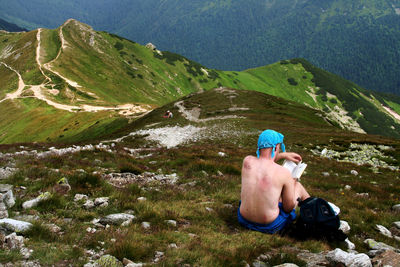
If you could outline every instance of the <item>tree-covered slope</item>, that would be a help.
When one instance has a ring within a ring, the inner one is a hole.
[[[37,141],[80,141],[108,134],[124,126],[127,122],[153,109],[164,105],[189,94],[220,87],[257,91],[289,100],[323,111],[325,119],[335,126],[357,132],[379,134],[399,138],[400,126],[399,122],[400,106],[399,98],[372,93],[338,76],[320,69],[303,59],[282,61],[269,65],[243,71],[223,71],[210,69],[180,55],[155,49],[152,45],[143,46],[113,34],[94,31],[90,26],[71,19],[56,29],[52,30],[42,28],[24,33],[0,33],[0,109],[5,111],[0,114],[0,129],[6,129],[0,137],[0,142],[5,143]]]
[[[286,0],[282,1],[246,0],[233,1],[221,0],[194,1],[158,0],[139,1],[125,0],[113,2],[103,0],[95,1],[49,1],[38,0],[26,2],[21,0],[11,1],[1,0],[2,8],[0,16],[12,22],[32,29],[39,26],[56,27],[70,17],[76,18],[92,25],[97,29],[113,32],[143,44],[153,41],[160,49],[176,52],[212,68],[238,70],[269,64],[283,59],[302,57],[318,66],[355,82],[369,89],[400,94],[400,53],[397,49],[400,45],[400,1],[396,0],[381,1],[371,0],[346,1],[342,0],[323,1],[305,0]]]

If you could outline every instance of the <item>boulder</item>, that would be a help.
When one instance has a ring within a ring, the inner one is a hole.
[[[177,226],[177,222],[174,220],[165,220],[165,222],[169,225],[177,227],[175,226]]]
[[[120,225],[125,222],[131,220],[135,219],[135,216],[130,214],[124,213],[120,213],[116,214],[111,214],[101,218],[99,222],[103,225],[111,224],[116,225]]]
[[[392,233],[385,227],[381,225],[376,225],[376,229],[383,235],[388,237],[391,238],[393,237]]]
[[[397,204],[393,206],[392,209],[393,211],[400,212],[400,204]]]
[[[382,253],[381,253],[372,259],[372,261],[373,265],[378,267],[389,266],[400,266],[400,254],[395,252],[391,250],[387,250]]]
[[[355,267],[372,267],[372,264],[370,259],[367,254],[361,253],[357,254],[353,253],[349,253],[342,250],[338,248],[336,248],[336,249],[327,253],[326,258],[330,263],[331,265],[336,266],[340,264],[343,264],[344,266]]]
[[[366,244],[367,244],[370,249],[375,250],[395,250],[395,248],[386,244],[382,242],[378,242],[373,239],[367,239],[363,242]]]
[[[116,257],[106,254],[108,255],[104,255],[97,260],[95,261],[94,266],[99,267],[123,267],[122,261],[121,263]]]
[[[340,223],[339,231],[340,230],[344,231],[342,232],[346,234],[348,234],[349,233],[351,229],[347,221],[341,220]]]
[[[17,234],[15,232],[5,237],[4,245],[6,245],[9,249],[13,250],[14,249],[21,249],[24,245],[24,238],[21,236],[17,236]]]
[[[87,209],[91,209],[95,207],[95,205],[93,201],[91,200],[87,200],[83,205],[83,207]]]
[[[96,206],[103,207],[107,207],[109,203],[108,204],[109,198],[110,197],[99,197],[101,198],[96,198],[94,201],[94,205]]]
[[[147,48],[152,50],[156,50],[156,46],[155,45],[151,43],[148,43],[144,46]]]
[[[50,198],[52,193],[46,192],[40,195],[36,198],[28,201],[25,201],[22,205],[23,208],[25,209],[29,209],[36,206],[41,202]]]
[[[0,202],[4,202],[8,209],[9,208],[13,207],[15,204],[15,199],[13,193],[13,185],[4,184],[0,184]]]
[[[28,222],[15,220],[13,219],[6,218],[4,219],[0,219],[0,232],[12,233],[13,232],[19,233],[23,233],[30,229],[33,225],[32,224]]]

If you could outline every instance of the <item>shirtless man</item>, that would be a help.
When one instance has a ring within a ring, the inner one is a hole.
[[[258,142],[257,157],[251,156],[246,156],[243,162],[242,173],[241,203],[238,209],[238,220],[244,226],[250,229],[271,234],[282,230],[285,226],[296,218],[295,209],[297,205],[298,199],[304,200],[310,196],[301,184],[295,179],[291,177],[291,173],[285,168],[275,162],[281,159],[287,159],[296,162],[301,161],[301,156],[295,153],[285,152],[285,147],[283,141],[283,135],[273,130],[266,130],[259,137]],[[282,148],[282,153],[279,152]]]

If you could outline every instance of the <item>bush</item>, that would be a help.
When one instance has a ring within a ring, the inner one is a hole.
[[[118,40],[114,46],[117,50],[122,50],[124,47],[124,45],[120,42]]]
[[[295,81],[295,79],[294,78],[289,78],[287,79],[289,83],[289,84],[295,86],[299,84]]]

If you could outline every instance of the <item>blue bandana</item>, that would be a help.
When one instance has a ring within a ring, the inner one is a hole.
[[[282,152],[285,152],[285,146],[283,142],[283,140],[284,136],[280,133],[277,132],[273,130],[266,130],[260,134],[258,141],[258,148],[256,153],[258,158],[260,157],[260,149],[262,149],[272,147],[272,152],[271,157],[273,158],[275,154],[274,155],[275,148],[277,144],[281,144],[281,148]]]

